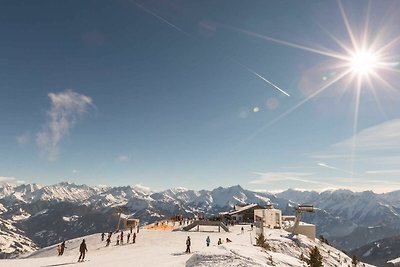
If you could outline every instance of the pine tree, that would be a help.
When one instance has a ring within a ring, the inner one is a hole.
[[[322,259],[323,259],[317,246],[313,247],[315,248],[310,249],[309,258],[310,259],[306,260],[307,263],[309,267],[321,267],[323,266]]]
[[[358,262],[359,262],[355,254],[354,256],[353,254],[352,259],[352,264],[353,266],[357,266]]]
[[[270,249],[270,247],[264,235],[262,233],[260,234],[256,237],[256,245],[265,249]]]
[[[306,258],[305,258],[303,253],[301,253],[300,258],[301,261],[306,261]]]

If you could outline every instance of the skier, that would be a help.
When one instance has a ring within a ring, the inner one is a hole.
[[[57,248],[58,256],[61,256],[61,246],[59,245],[57,245]]]
[[[60,250],[60,255],[63,255],[64,251],[66,247],[65,245],[65,241],[63,241],[60,246],[61,252]]]
[[[253,230],[253,224],[251,224],[251,230]]]
[[[226,238],[226,243],[233,242],[228,238]]]
[[[132,243],[135,243],[136,237],[136,233],[133,233],[132,239]]]
[[[222,241],[220,237],[217,243],[219,245],[223,244],[222,243]]]
[[[78,261],[78,262],[82,261],[83,262],[84,260],[86,251],[88,251],[86,245],[85,240],[84,238],[80,246],[80,255]]]
[[[104,241],[105,234],[104,231],[101,235],[101,241]]]
[[[191,241],[189,236],[188,236],[186,241],[186,245],[187,247],[185,252],[188,253],[190,253],[190,249]]]
[[[130,239],[131,233],[128,233],[127,238],[127,245],[129,243]]]
[[[120,244],[123,245],[123,232],[121,229],[120,240]]]
[[[111,241],[111,237],[109,236],[106,240],[106,247],[109,246],[109,245]]]
[[[210,243],[210,238],[211,237],[207,236],[206,241],[207,247],[209,247]]]
[[[241,228],[241,232],[243,235],[244,231],[244,228],[242,226]]]
[[[116,245],[119,245],[120,240],[120,236],[118,234],[117,236],[117,240]]]

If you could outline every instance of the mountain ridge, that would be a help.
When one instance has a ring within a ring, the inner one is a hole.
[[[34,184],[0,187],[0,218],[9,222],[40,246],[47,246],[63,240],[98,231],[109,231],[110,225],[115,225],[117,218],[112,214],[117,206],[125,206],[129,215],[140,219],[142,223],[151,223],[161,219],[167,219],[176,214],[181,214],[187,217],[193,217],[200,213],[209,216],[214,216],[223,211],[227,211],[237,204],[257,203],[263,205],[272,204],[288,215],[294,214],[294,207],[299,204],[311,204],[318,208],[315,213],[303,215],[304,221],[317,225],[317,234],[322,235],[333,244],[341,249],[352,250],[375,240],[387,237],[389,233],[400,233],[400,216],[399,203],[396,197],[400,191],[376,195],[373,191],[353,192],[349,190],[332,190],[320,192],[310,191],[299,191],[291,189],[275,194],[248,190],[238,185],[224,188],[220,187],[210,190],[193,190],[180,187],[168,189],[156,192],[140,186],[95,187],[64,182],[53,185],[43,186]]]

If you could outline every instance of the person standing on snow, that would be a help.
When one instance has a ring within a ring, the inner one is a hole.
[[[105,234],[104,231],[101,235],[101,241],[104,241]]]
[[[120,240],[120,244],[123,245],[123,232],[121,229]]]
[[[129,243],[130,239],[131,233],[128,233],[127,238],[127,245]]]
[[[206,241],[207,247],[209,247],[210,243],[210,238],[211,237],[207,236]]]
[[[136,234],[134,231],[132,238],[132,243],[135,243],[136,238]]]
[[[61,256],[61,245],[57,245],[57,248],[58,256]]]
[[[190,253],[191,240],[189,236],[188,236],[186,240],[186,245],[187,247],[185,252],[188,253]]]
[[[82,261],[83,262],[84,260],[86,251],[88,251],[87,248],[85,241],[85,240],[84,238],[80,246],[80,255],[78,261],[78,262]]]
[[[63,241],[60,246],[61,252],[60,250],[60,255],[63,255],[64,251],[66,247],[65,245],[65,241]]]

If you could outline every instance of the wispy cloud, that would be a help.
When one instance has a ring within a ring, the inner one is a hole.
[[[74,170],[73,168],[72,173],[75,174],[79,173],[79,170],[75,169]]]
[[[400,169],[390,169],[388,170],[371,170],[365,172],[368,174],[396,174],[400,175]]]
[[[119,162],[126,162],[130,160],[130,157],[126,155],[119,155],[118,157],[117,155],[116,161]]]
[[[356,148],[359,152],[391,150],[400,150],[400,119],[394,119],[396,120],[391,120],[384,123],[373,126],[365,129],[356,134],[355,138],[356,142]],[[353,144],[353,137],[335,144],[331,147],[334,149],[350,149]]]
[[[24,146],[28,144],[29,144],[30,140],[31,140],[31,136],[29,132],[25,132],[27,133],[24,133],[16,137],[16,141],[20,146]]]
[[[69,134],[70,130],[75,126],[82,114],[84,114],[93,104],[92,99],[89,97],[70,90],[67,90],[59,93],[49,93],[48,96],[51,102],[51,107],[49,111],[47,111],[47,120],[41,131],[37,133],[36,142],[41,151],[42,155],[51,161],[56,160],[59,155],[59,146],[62,139]]]
[[[18,179],[14,177],[4,176],[0,176],[0,184],[3,183],[14,185],[17,185],[26,183],[25,181],[21,180]]]
[[[312,175],[312,173],[300,172],[266,172],[268,173],[253,172],[253,174],[257,175],[258,179],[248,182],[251,184],[270,184],[276,182],[288,181],[292,181],[299,182],[307,184],[318,185],[327,187],[332,187],[336,188],[337,186],[326,182],[310,179],[304,177],[308,177]]]
[[[321,167],[340,172],[351,174],[353,177],[347,178],[347,182],[343,181],[344,176],[339,173],[330,172],[320,173],[320,175],[327,175],[335,179],[335,183],[338,183],[349,189],[358,191],[362,189],[367,190],[373,190],[377,192],[393,191],[393,185],[398,185],[396,182],[400,176],[400,170],[397,165],[400,161],[400,119],[393,119],[362,130],[355,135],[333,144],[324,151],[307,155],[308,158],[325,161],[316,164]]]

